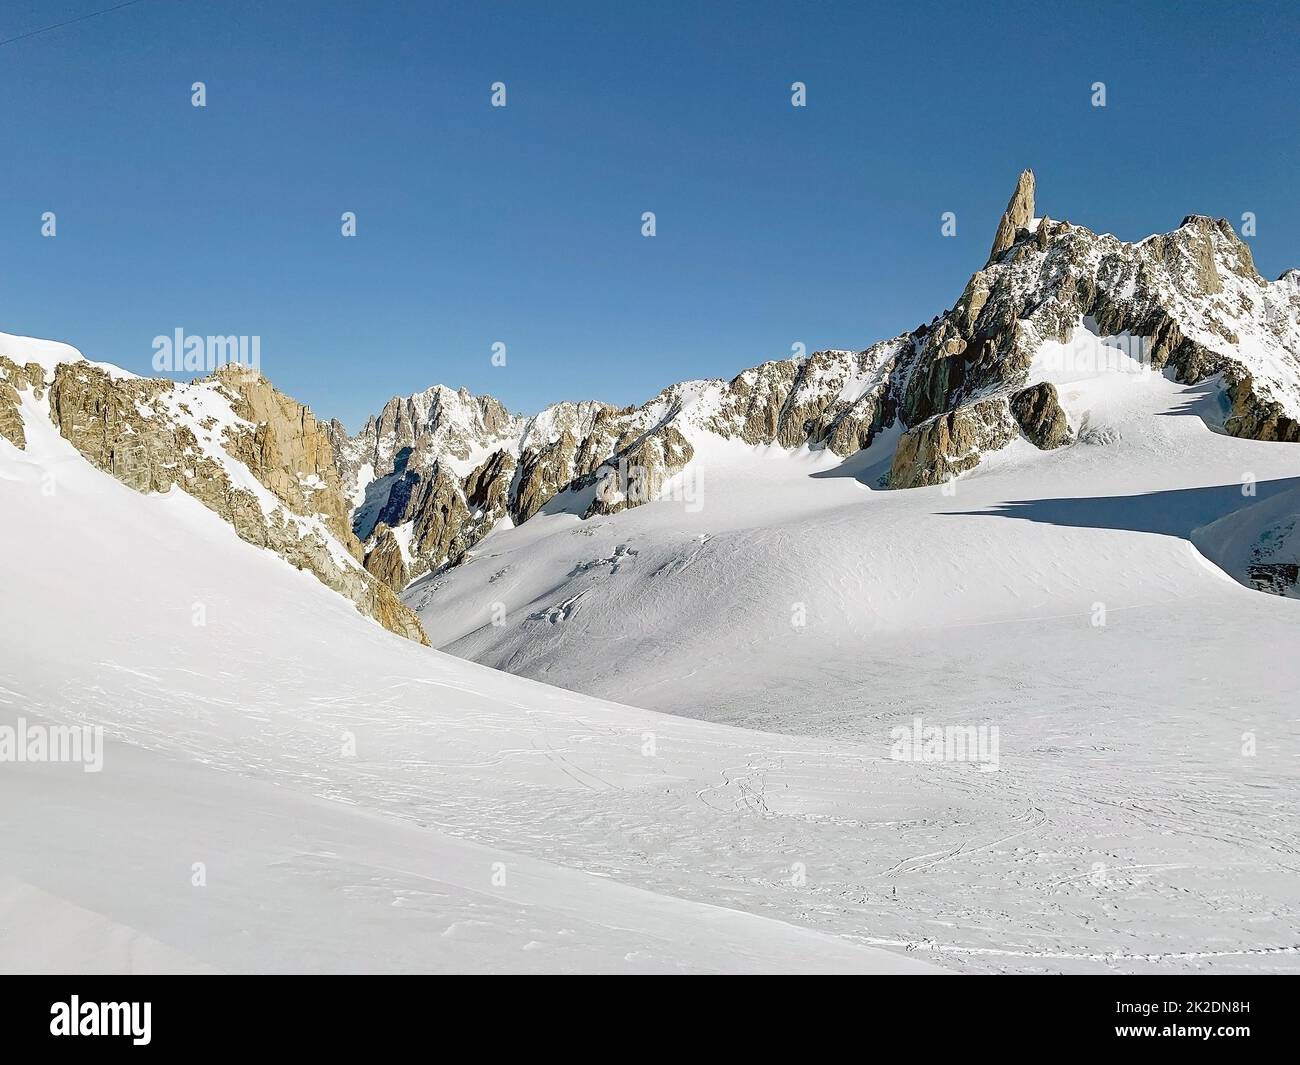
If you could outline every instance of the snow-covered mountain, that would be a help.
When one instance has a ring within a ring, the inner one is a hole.
[[[88,462],[51,419],[50,399],[27,388],[0,444],[0,633],[0,736],[54,728],[103,728],[98,767],[23,758],[0,746],[0,972],[934,972],[932,964],[801,921],[772,809],[799,826],[808,811],[872,806],[864,790],[852,802],[808,769],[838,758],[840,783],[861,782],[862,754],[676,719],[566,693],[468,664],[384,632],[317,579],[242,538],[213,509],[179,487],[143,495]],[[783,764],[780,799],[732,768],[750,759]],[[749,844],[732,839],[734,826],[749,820],[758,833]],[[7,350],[51,347],[3,339]],[[812,827],[830,854],[833,831]],[[68,348],[57,357],[89,374]]]
[[[404,592],[436,646],[480,663],[580,692],[705,720],[867,745],[887,757],[892,737],[917,721],[999,729],[1002,761],[996,774],[935,768],[925,848],[893,870],[902,893],[924,892],[930,910],[916,919],[936,943],[959,944],[967,964],[1055,969],[1112,952],[1147,954],[1153,967],[1293,969],[1300,945],[1281,915],[1300,910],[1290,871],[1300,856],[1300,790],[1289,767],[1300,752],[1292,695],[1300,668],[1286,651],[1300,636],[1294,581],[1300,559],[1300,447],[1296,442],[1297,305],[1291,279],[1263,282],[1227,225],[1193,217],[1174,233],[1131,245],[1030,215],[945,316],[887,348],[849,387],[763,392],[775,365],[793,376],[866,354],[767,365],[737,379],[766,404],[765,435],[717,431],[714,413],[732,386],[715,382],[669,390],[684,399],[671,421],[691,447],[691,460],[650,505],[588,517],[591,486],[562,493],[521,525],[501,525],[455,565],[420,578]],[[799,440],[795,408],[843,394],[885,412],[865,449],[843,457],[819,435]]]
[[[141,378],[111,365],[91,362],[67,345],[0,334],[0,436],[22,451],[27,445],[23,411],[39,411],[84,458],[138,492],[166,492],[175,487],[193,496],[228,523],[243,540],[274,551],[351,600],[361,612],[402,636],[425,641],[418,622],[385,584],[372,577],[363,566],[364,554],[350,527],[350,506],[344,496],[330,440],[309,410],[275,390],[259,373],[234,364],[191,384]]]
[[[623,971],[925,969],[915,956],[963,971],[1294,971],[1300,958],[1296,686],[1300,556],[1300,312],[1294,271],[1267,283],[1227,224],[1193,216],[1172,233],[1131,244],[1037,215],[1026,173],[998,226],[991,256],[950,310],[912,332],[866,348],[765,363],[730,379],[675,384],[639,408],[568,402],[524,418],[491,399],[440,388],[392,402],[355,437],[236,369],[185,386],[137,378],[59,345],[0,335],[0,618],[5,636],[0,723],[103,724],[109,735],[103,774],[29,763],[0,771],[0,968],[86,969]],[[931,759],[909,740],[927,727],[980,737],[980,753]],[[56,925],[78,933],[37,944],[24,929]]]
[[[1190,215],[1176,231],[1133,243],[1035,214],[1033,175],[1025,171],[1000,222],[989,262],[972,277],[952,308],[912,332],[857,351],[827,351],[758,365],[729,380],[692,381],[671,386],[643,406],[618,410],[599,403],[561,403],[532,418],[509,414],[496,400],[438,387],[409,398],[395,398],[352,439],[335,422],[330,429],[347,487],[358,504],[353,529],[367,547],[366,567],[396,590],[427,571],[457,564],[491,529],[527,521],[546,508],[601,516],[656,499],[709,469],[695,455],[726,442],[828,453],[828,459],[847,459],[886,438],[889,461],[875,485],[895,489],[942,483],[974,469],[987,455],[1022,439],[1045,451],[1071,444],[1086,426],[1072,424],[1059,399],[1053,372],[1088,371],[1099,339],[1103,362],[1119,358],[1189,385],[1216,379],[1219,407],[1209,420],[1228,434],[1254,439],[1296,441],[1300,431],[1300,271],[1267,283],[1227,221]]]

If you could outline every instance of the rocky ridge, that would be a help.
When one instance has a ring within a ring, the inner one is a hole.
[[[879,487],[901,489],[942,483],[973,470],[984,456],[1021,438],[1044,451],[1072,445],[1077,435],[1038,356],[1047,342],[1068,346],[1085,335],[1133,338],[1144,366],[1189,384],[1222,374],[1223,416],[1217,427],[1236,436],[1285,441],[1300,440],[1300,271],[1268,283],[1256,272],[1249,249],[1224,220],[1189,215],[1177,230],[1134,243],[1035,214],[1035,176],[1023,171],[995,233],[989,261],[972,276],[953,307],[912,331],[857,352],[832,350],[761,364],[730,379],[675,384],[641,407],[618,409],[599,403],[559,404],[530,419],[507,413],[496,400],[441,388],[392,401],[352,439],[336,423],[330,431],[349,490],[364,498],[353,527],[368,547],[367,564],[396,582],[460,561],[498,520],[527,521],[557,498],[586,517],[648,502],[690,464],[701,433],[759,446],[824,448],[844,458],[869,447],[884,428],[900,434]],[[380,518],[391,530],[414,524],[401,569],[392,564],[392,545],[373,534]],[[639,471],[634,491],[626,472]]]
[[[1219,379],[1222,432],[1263,440],[1300,441],[1300,270],[1268,283],[1258,275],[1248,248],[1225,220],[1192,215],[1174,231],[1133,243],[1035,214],[1035,178],[1023,172],[999,223],[988,262],[970,278],[953,307],[916,329],[858,351],[830,350],[762,363],[731,378],[681,382],[640,406],[620,408],[596,401],[558,403],[531,417],[509,412],[498,400],[440,386],[392,400],[353,437],[336,421],[325,424],[256,374],[232,368],[188,385],[138,378],[73,356],[48,366],[0,349],[0,437],[24,447],[20,394],[31,388],[63,435],[90,461],[141,492],[181,487],[231,523],[239,535],[310,571],[389,629],[421,641],[425,634],[395,593],[426,572],[459,563],[495,526],[525,522],[549,509],[603,516],[656,499],[691,471],[698,449],[710,440],[853,455],[888,437],[872,474],[874,487],[900,489],[939,484],[971,472],[990,453],[1022,440],[1044,452],[1072,445],[1078,437],[1043,360],[1049,347],[1067,351],[1077,339],[1136,339],[1140,364],[1188,383]]]
[[[331,441],[309,410],[275,390],[259,373],[232,366],[187,385],[161,379],[146,379],[83,360],[18,364],[0,350],[0,435],[22,451],[27,445],[19,392],[30,390],[34,399],[43,403],[59,432],[87,461],[139,492],[185,491],[229,523],[242,540],[273,551],[352,601],[359,611],[399,635],[427,644],[421,624],[385,582],[373,578],[362,565],[364,551],[350,529],[351,506],[343,494]]]

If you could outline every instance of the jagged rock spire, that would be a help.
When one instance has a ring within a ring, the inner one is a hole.
[[[1027,228],[1030,221],[1034,216],[1035,180],[1032,170],[1026,169],[1019,176],[1016,187],[1000,220],[989,258],[990,263],[1014,243],[1016,231],[1021,228]]]

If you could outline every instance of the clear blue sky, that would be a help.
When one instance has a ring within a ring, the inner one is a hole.
[[[1255,259],[1268,278],[1300,262],[1298,5],[900,3],[892,13],[865,3],[344,3],[327,0],[144,0],[122,9],[0,46],[0,330],[66,340],[93,357],[148,373],[154,335],[174,332],[261,335],[263,371],[284,390],[353,429],[390,396],[442,383],[493,393],[519,411],[567,397],[639,403],[677,379],[725,375],[804,345],[854,348],[916,326],[950,305],[984,257],[1018,170],[1036,169],[1039,211],[1132,239],[1175,227],[1186,213],[1258,217]],[[115,5],[119,0],[7,0],[0,10],[0,40]],[[41,212],[57,212],[58,237],[40,237]],[[490,84],[507,83],[508,107],[489,107]],[[791,82],[807,83],[808,107],[790,107]],[[357,212],[358,237],[341,237],[339,216]],[[190,84],[207,83],[208,107],[191,107]],[[642,211],[657,213],[658,236],[640,236]],[[1107,108],[1090,106],[1092,82],[1106,82]],[[958,215],[957,237],[940,236],[942,212]],[[507,367],[490,365],[492,342],[508,344]]]

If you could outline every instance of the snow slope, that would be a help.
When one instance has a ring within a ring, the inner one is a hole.
[[[1030,377],[1055,382],[1080,442],[1044,453],[1021,439],[946,488],[872,491],[893,446],[886,440],[839,466],[827,453],[786,452],[692,437],[698,456],[684,474],[702,485],[701,507],[668,501],[581,523],[560,498],[522,527],[495,532],[457,569],[424,578],[407,591],[435,645],[478,662],[571,689],[695,718],[856,744],[887,758],[893,729],[913,721],[1000,728],[1000,771],[935,763],[922,778],[934,805],[902,814],[894,841],[873,838],[870,854],[896,854],[896,863],[867,875],[844,858],[845,892],[884,881],[908,899],[890,933],[930,939],[970,968],[1059,969],[1131,954],[1178,970],[1295,969],[1300,951],[1300,785],[1297,781],[1300,603],[1239,585],[1195,548],[1224,516],[1300,488],[1300,446],[1239,439],[1213,431],[1224,410],[1215,381],[1184,386],[1106,351],[1083,372],[1047,347]],[[1074,347],[1113,349],[1117,340],[1079,336]]]
[[[1056,381],[1082,443],[1048,454],[1015,443],[945,490],[871,491],[889,441],[849,461],[698,436],[694,489],[684,497],[581,523],[561,496],[527,524],[492,534],[468,565],[413,587],[431,634],[460,653],[591,693],[583,696],[429,651],[370,624],[318,582],[244,542],[188,495],[140,496],[93,469],[55,433],[42,406],[23,393],[28,450],[0,441],[1,726],[25,719],[103,725],[110,738],[103,769],[0,762],[0,969],[27,971],[917,971],[927,962],[956,971],[1296,971],[1300,958],[1294,647],[1300,603],[1243,588],[1196,551],[1191,541],[1242,505],[1241,479],[1251,473],[1259,505],[1294,487],[1296,447],[1221,437],[1199,415],[1219,410],[1215,388],[1127,374]],[[890,730],[919,716],[931,724],[999,727],[999,771],[964,762],[893,761]]]
[[[1300,537],[1295,536],[1300,523],[1300,484],[1264,497],[1228,514],[1194,531],[1193,540],[1200,552],[1242,583],[1291,598],[1300,598]]]
[[[143,497],[89,466],[56,432],[30,391],[23,395],[27,450],[0,441],[0,633],[0,726],[20,721],[104,726],[109,739],[100,773],[72,764],[0,762],[0,969],[7,971],[546,971],[623,972],[776,971],[928,972],[932,965],[797,920],[809,891],[786,885],[791,858],[768,819],[792,821],[844,806],[843,787],[881,769],[855,752],[680,720],[561,692],[427,650],[368,623],[346,601],[272,554],[244,543],[210,511],[182,492]],[[780,797],[747,780],[745,764],[786,764]],[[807,766],[841,764],[828,789]],[[864,914],[854,931],[873,930]]]

